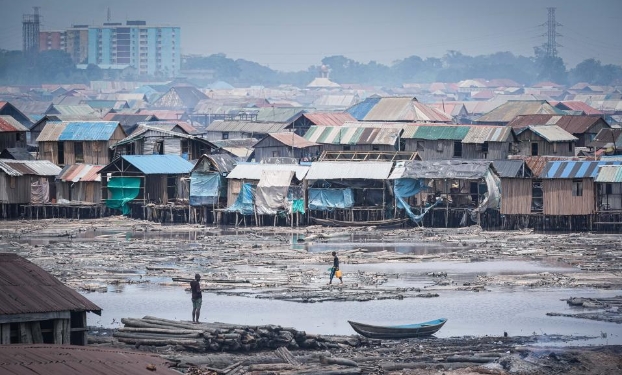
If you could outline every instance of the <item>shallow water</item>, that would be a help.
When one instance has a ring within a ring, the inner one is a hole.
[[[567,289],[557,288],[539,289],[517,288],[494,288],[488,292],[440,291],[440,298],[418,298],[361,302],[342,302],[302,303],[219,295],[205,292],[202,313],[202,320],[251,325],[274,324],[288,326],[318,334],[355,334],[346,320],[375,324],[398,325],[424,321],[443,317],[448,318],[447,324],[437,333],[436,337],[502,335],[505,331],[511,336],[524,336],[534,334],[558,334],[578,336],[596,336],[594,339],[568,342],[563,345],[589,345],[622,344],[622,325],[581,319],[545,316],[547,312],[569,313],[578,311],[561,300],[572,296],[593,297],[608,297],[620,295],[622,291],[610,291],[587,289]],[[108,293],[85,293],[86,297],[103,308],[102,317],[88,313],[88,324],[94,326],[119,327],[121,318],[128,317],[139,318],[148,315],[177,320],[190,320],[191,305],[189,293],[185,292],[183,287],[165,287],[151,284],[121,286],[120,291],[111,286]]]

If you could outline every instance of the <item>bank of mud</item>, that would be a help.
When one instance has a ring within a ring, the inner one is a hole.
[[[619,235],[593,234],[540,234],[529,231],[489,232],[476,227],[457,229],[427,229],[327,228],[316,226],[301,228],[220,228],[191,225],[162,226],[155,223],[118,217],[90,220],[68,220],[14,221],[4,222],[0,233],[3,251],[14,252],[34,262],[77,291],[104,292],[111,287],[143,283],[187,289],[187,281],[196,272],[202,273],[202,288],[209,292],[232,296],[280,300],[298,303],[442,298],[445,292],[478,293],[500,287],[533,288],[563,288],[617,290],[622,289],[622,246]],[[319,364],[319,352],[328,351],[322,355],[349,359],[359,364],[360,373],[434,373],[451,371],[456,374],[477,373],[589,373],[590,361],[598,362],[595,358],[619,359],[620,349],[615,346],[586,348],[526,349],[547,339],[561,343],[578,338],[531,335],[523,337],[466,337],[373,343],[352,348],[339,347],[296,350],[293,355],[312,358]],[[522,272],[458,275],[449,268],[433,272],[402,271],[398,272],[378,272],[367,266],[430,263],[448,264],[498,261],[526,261],[550,264],[556,272]],[[619,298],[583,303],[571,314],[572,318],[620,322]],[[337,250],[346,276],[346,285],[327,286],[327,269],[331,262],[329,252],[313,250],[328,244]],[[448,358],[468,353],[489,353],[496,344],[499,356],[489,363],[467,362],[463,366]],[[233,364],[257,357],[271,357],[271,353],[231,353],[218,356],[230,356]],[[147,346],[138,348],[174,356],[193,355],[173,346],[163,348]],[[280,369],[278,373],[318,373],[304,366],[297,369]],[[251,370],[250,364],[238,371],[260,373],[276,373],[267,367],[262,370]],[[330,367],[323,367],[322,373],[344,373]],[[386,249],[365,245],[369,242],[387,244]],[[97,345],[122,345],[105,341]],[[388,363],[411,363],[399,366]]]

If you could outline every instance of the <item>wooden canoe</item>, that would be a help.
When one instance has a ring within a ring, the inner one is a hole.
[[[390,326],[380,326],[364,324],[351,321],[348,322],[356,332],[365,337],[377,339],[392,339],[413,338],[427,336],[434,334],[446,323],[447,319],[443,318],[416,324]]]
[[[408,218],[390,219],[385,220],[369,221],[345,221],[330,219],[310,218],[317,223],[325,226],[342,227],[352,227],[375,226],[383,227],[396,226],[401,225],[405,223],[409,220]]]

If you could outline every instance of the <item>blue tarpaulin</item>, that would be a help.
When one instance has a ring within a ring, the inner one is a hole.
[[[353,190],[349,188],[341,189],[332,189],[312,188],[308,190],[308,195],[309,199],[308,206],[310,210],[321,210],[319,211],[330,210],[336,208],[352,208],[354,201]]]
[[[221,176],[217,173],[208,173],[210,174],[194,172],[192,175],[190,182],[190,205],[195,206],[210,205],[217,204],[219,199],[220,194],[219,194],[221,186]]]
[[[398,208],[403,208],[408,216],[415,222],[420,222],[428,211],[439,203],[439,199],[432,205],[425,208],[419,215],[415,215],[412,211],[410,206],[404,199],[415,195],[422,191],[427,189],[423,179],[418,179],[404,178],[395,180],[394,187],[396,202]]]
[[[237,212],[243,215],[250,215],[254,214],[254,208],[255,194],[256,186],[246,183],[244,183],[241,188],[240,192],[236,200],[232,206],[229,207],[224,211],[229,212]]]

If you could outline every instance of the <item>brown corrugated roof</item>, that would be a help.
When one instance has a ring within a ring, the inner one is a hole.
[[[518,116],[508,123],[508,126],[515,128],[525,128],[534,125],[556,125],[568,132],[572,134],[581,134],[589,130],[589,129],[600,121],[605,121],[599,116],[573,115],[567,115],[535,114],[533,115],[524,115]]]
[[[28,129],[16,120],[11,116],[5,115],[0,115],[0,132],[26,132],[30,129]]]
[[[76,346],[42,345],[1,345],[0,350],[0,373],[15,375],[113,375],[136,375],[141,374],[180,375],[176,371],[168,367],[165,359],[151,353],[133,352],[124,350],[104,349],[94,347]],[[150,365],[155,366],[155,370],[149,370]]]
[[[334,126],[340,126],[349,121],[357,121],[352,115],[347,112],[315,112],[313,113],[307,113],[302,115],[305,117],[315,125]]]
[[[315,146],[319,145],[317,143],[311,142],[304,138],[292,132],[286,132],[282,133],[272,133],[267,135],[288,146],[298,148],[302,148]]]
[[[35,264],[15,254],[7,253],[0,253],[0,315],[5,315],[70,311],[91,311],[99,313],[102,309],[76,291],[66,286],[53,276]]]
[[[507,157],[510,159],[522,159],[532,172],[533,176],[540,176],[546,166],[548,162],[555,161],[568,161],[595,160],[595,158],[587,158],[569,157],[547,156],[527,156],[514,155]]]

